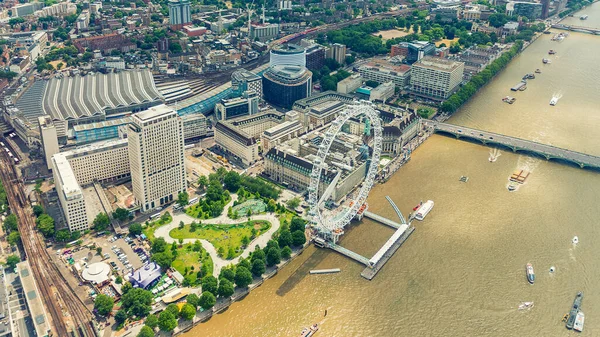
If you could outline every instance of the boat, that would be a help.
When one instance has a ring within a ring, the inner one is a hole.
[[[419,204],[414,207],[413,206],[413,211],[416,211],[421,207],[422,203],[419,203]]]
[[[551,50],[548,51],[548,54],[552,55],[557,53],[555,52],[557,51],[555,51],[551,49]]]
[[[582,15],[581,17],[580,15],[580,20],[587,20],[588,16],[589,15]]]
[[[435,203],[431,200],[426,201],[428,202],[423,203],[416,213],[415,218],[416,219],[420,221],[421,221],[426,217],[433,207]]]
[[[535,70],[535,73],[540,74],[541,72],[541,71],[539,68]]]
[[[535,275],[533,267],[531,263],[528,263],[526,266],[526,273],[527,279],[530,284],[534,284],[535,279]]]
[[[518,309],[521,310],[528,310],[534,307],[534,302],[523,302],[519,305]]]
[[[309,337],[314,335],[319,329],[319,328],[318,324],[315,324],[310,327],[307,327],[303,328],[302,333],[301,331],[300,337]]]
[[[551,62],[549,59],[543,58],[542,61],[544,64],[550,64]]]
[[[574,236],[572,240],[573,245],[574,244],[578,244],[579,241],[577,236]]]
[[[525,91],[527,88],[527,86],[523,86],[518,90],[521,91]]]
[[[551,266],[549,270],[550,273],[554,273],[555,271],[555,267],[553,266]]]
[[[503,98],[502,101],[509,104],[513,104],[516,100],[516,98],[509,96],[507,96]],[[521,88],[520,86],[519,91]]]
[[[549,104],[552,106],[555,106],[558,102],[559,98],[555,96],[553,96],[552,99],[551,99]]]
[[[511,88],[511,91],[518,91],[521,87],[526,85],[526,80],[523,80]]]
[[[542,33],[546,34],[551,34],[552,32],[548,30],[547,30]]]
[[[522,79],[523,80],[531,79],[535,79],[535,74],[531,73],[527,73],[529,74],[525,74]]]
[[[578,292],[575,299],[573,303],[572,309],[570,310],[568,320],[567,318],[566,326],[568,329],[572,329],[575,323],[576,318],[581,306],[581,303],[583,298],[583,294],[582,292]]]
[[[517,190],[518,186],[518,183],[511,181],[508,186],[508,190],[512,192],[513,191]]]
[[[584,319],[585,317],[583,312],[581,311],[580,310],[577,314],[573,328],[575,331],[582,332],[584,324]]]

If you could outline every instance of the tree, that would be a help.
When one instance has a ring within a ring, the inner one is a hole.
[[[255,249],[251,256],[252,263],[255,260],[259,259],[264,261],[266,259],[264,251],[257,245],[256,245]]]
[[[298,217],[293,217],[290,224],[290,232],[294,232],[299,230],[304,231],[306,223],[302,218]]]
[[[136,337],[154,337],[155,335],[155,333],[153,329],[147,326],[143,326],[140,331],[137,335]]]
[[[219,278],[219,280],[224,279],[226,279],[232,282],[236,281],[235,280],[235,273],[232,269],[228,268],[223,268],[220,273]]]
[[[102,249],[103,251],[102,247],[96,247],[96,253],[99,255],[103,254],[102,253]]]
[[[182,46],[176,41],[172,41],[174,42],[169,41],[169,51],[174,54],[178,54],[182,52],[183,50]]]
[[[218,283],[217,279],[214,276],[210,275],[209,276],[205,276],[201,281],[202,291],[205,292],[207,291],[211,293],[216,296],[218,287],[217,283]]]
[[[234,291],[234,287],[233,283],[226,279],[222,279],[219,283],[218,291],[218,295],[221,297],[229,297],[233,295]]]
[[[163,252],[166,250],[167,244],[164,238],[160,237],[158,238],[157,238],[152,242],[151,251],[152,253],[156,253]]]
[[[169,304],[165,309],[165,311],[169,311],[170,312],[176,317],[178,317],[180,312],[179,308],[177,304],[171,303],[173,304]]]
[[[38,217],[44,213],[44,209],[43,208],[41,205],[34,205],[33,207],[33,211],[36,217]]]
[[[11,213],[11,214],[7,216],[4,222],[4,229],[7,231],[17,231],[18,229],[18,220],[15,214],[13,213]]]
[[[296,209],[300,204],[301,200],[299,198],[295,197],[287,201],[287,206],[292,209]]]
[[[157,263],[164,270],[168,269],[171,265],[174,259],[172,253],[169,251],[163,251],[165,252],[156,253],[152,254],[151,260]]]
[[[5,265],[10,269],[14,269],[16,266],[16,264],[20,262],[20,258],[16,255],[12,254],[7,257]]]
[[[215,304],[216,300],[215,296],[211,293],[207,291],[206,291],[201,294],[201,295],[199,299],[199,305],[205,310],[212,308]]]
[[[240,184],[241,180],[240,176],[237,172],[233,171],[230,171],[225,174],[223,181],[225,188],[231,192],[236,192],[240,188]]]
[[[120,325],[123,324],[126,320],[127,319],[127,315],[126,311],[121,309],[115,315],[115,320],[119,326]]]
[[[13,231],[8,235],[7,240],[10,245],[17,245],[20,241],[21,237],[19,233],[20,232]]]
[[[283,231],[282,229],[278,238],[278,243],[280,248],[282,248],[286,246],[290,246],[292,243],[292,235],[289,230],[285,229]]]
[[[134,223],[129,226],[129,235],[134,237],[142,234],[142,225],[138,223]]]
[[[104,294],[98,294],[94,302],[94,308],[99,315],[107,317],[112,311],[114,305],[114,301],[111,297]]]
[[[281,259],[280,250],[278,247],[272,247],[270,248],[269,248],[266,254],[266,265],[270,267],[280,263]]]
[[[183,305],[180,312],[180,317],[184,319],[185,320],[192,320],[193,318],[196,314],[196,308],[192,305],[188,303],[187,303]]]
[[[235,277],[235,283],[238,287],[242,288],[246,288],[252,281],[253,280],[251,272],[246,268],[241,266],[238,266],[236,270]]]
[[[115,278],[115,283],[117,284],[121,284],[123,283],[123,279],[120,275]]]
[[[121,298],[122,302],[122,309],[127,311],[126,312],[131,316],[143,317],[147,316],[150,311],[153,300],[153,294],[149,291],[139,288],[134,288],[127,291]],[[123,290],[128,283],[125,283],[122,288]]]
[[[71,239],[71,234],[68,229],[61,229],[55,233],[55,239],[59,242],[66,242]]]
[[[199,297],[195,294],[191,294],[186,297],[186,302],[195,307],[196,309],[199,305]]]
[[[133,289],[133,287],[131,283],[130,282],[126,282],[122,285],[121,290],[124,295],[128,293],[129,291]]]
[[[188,205],[189,199],[189,195],[186,190],[178,194],[177,204],[183,208],[184,207]]]
[[[202,189],[206,188],[208,185],[208,181],[207,177],[203,175],[204,176],[200,176],[198,182],[199,188]]]
[[[152,314],[149,314],[145,321],[145,325],[152,329],[155,329],[158,325],[158,318],[156,315]]]
[[[103,231],[107,229],[109,224],[110,224],[110,220],[107,214],[102,212],[97,215],[93,222],[93,229],[99,232]]]
[[[291,256],[292,251],[290,247],[289,246],[285,246],[281,251],[281,257],[286,260],[290,258]]]
[[[53,236],[55,232],[55,224],[54,219],[47,214],[41,214],[36,220],[37,229],[47,238]]]
[[[254,276],[259,277],[263,275],[266,270],[266,268],[265,261],[261,259],[256,259],[252,261],[252,267],[251,271]]]
[[[174,330],[177,326],[177,318],[170,311],[166,310],[162,312],[161,313],[158,320],[158,327],[159,327],[161,331],[170,332]]]
[[[302,246],[306,242],[306,238],[304,232],[299,230],[292,233],[292,245],[295,246]]]
[[[130,216],[130,212],[126,209],[119,207],[112,213],[113,218],[120,221],[126,221]]]

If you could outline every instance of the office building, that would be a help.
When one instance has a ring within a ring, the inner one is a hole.
[[[91,144],[81,148],[55,154],[52,158],[52,170],[57,193],[70,232],[87,230],[97,214],[92,208],[87,207],[84,192],[81,186],[91,184],[95,182],[102,182],[120,179],[128,177],[130,171],[128,153],[128,144],[126,138]]]
[[[185,25],[189,24],[192,22],[190,10],[190,0],[169,0],[168,4],[169,12],[169,21],[171,28],[177,30],[181,29]]]
[[[434,100],[444,100],[457,90],[463,78],[464,63],[432,57],[426,57],[412,65],[410,82],[412,94]]]
[[[276,146],[281,143],[291,139],[296,138],[302,133],[303,126],[299,121],[296,120],[292,121],[285,121],[280,124],[274,126],[264,131],[261,136],[261,143],[263,151],[265,152]]]
[[[325,54],[325,50],[323,46],[316,44],[306,48],[306,67],[309,69],[320,69],[324,66]]]
[[[312,94],[312,72],[301,66],[277,65],[268,69],[263,75],[263,87],[264,97],[266,101],[276,106],[287,108],[291,108],[295,101],[308,97]]]
[[[391,57],[400,56],[406,57],[408,54],[408,42],[400,42],[400,43],[396,45],[392,45],[391,48],[390,55]]]
[[[261,42],[265,42],[274,39],[278,37],[280,29],[279,24],[272,23],[274,24],[268,24],[252,23],[250,27],[250,36],[253,41],[257,40]]]
[[[542,14],[542,4],[534,2],[514,1],[509,1],[506,5],[506,14],[510,16],[516,15],[520,16],[524,16],[531,20],[535,20],[541,18]]]
[[[264,175],[274,182],[284,185],[286,188],[300,192],[306,191],[310,183],[313,164],[308,160],[301,157],[296,154],[281,151],[276,148],[272,148],[264,155]],[[321,177],[321,183],[319,187],[319,191],[324,191],[334,178],[335,174],[326,170]]]
[[[38,117],[41,141],[46,163],[49,170],[52,169],[52,156],[59,152],[59,148],[56,128],[54,124],[49,116],[45,116],[41,117]]]
[[[74,141],[79,145],[115,138],[123,138],[119,130],[125,127],[126,124],[130,122],[130,117],[124,117],[122,118],[112,119],[105,121],[93,123],[75,125],[73,128]]]
[[[545,19],[549,17],[549,14],[550,0],[541,0],[542,6],[542,10],[541,19]]]
[[[358,71],[365,81],[369,80],[381,83],[393,82],[395,86],[402,90],[408,89],[410,82],[409,82],[411,74],[411,67],[404,64],[396,65],[384,60],[374,60],[364,64],[359,67]]]
[[[345,45],[337,43],[335,43],[330,46],[330,48],[327,52],[327,58],[331,58],[335,60],[340,64],[343,65],[345,62],[346,55],[347,49]]]
[[[306,52],[305,48],[298,45],[292,44],[285,44],[273,48],[270,52],[270,67],[281,65],[291,65],[295,66],[306,67]]]
[[[359,74],[354,74],[338,82],[337,87],[337,92],[347,94],[352,92],[359,88],[362,84],[363,83],[363,79],[361,75]]]
[[[244,131],[237,128],[231,123],[224,121],[219,121],[215,126],[214,136],[215,142],[223,151],[236,157],[245,165],[250,165],[258,160],[259,156],[258,151],[258,144],[257,139]]]
[[[431,56],[435,54],[435,44],[425,41],[413,41],[408,44],[408,53],[406,57],[407,63],[411,64],[421,59],[426,56]]]
[[[256,114],[258,111],[258,104],[259,98],[257,94],[253,91],[249,92],[245,92],[245,96],[228,99],[222,99],[220,103],[215,106],[215,114],[218,120],[226,120],[243,116]]]
[[[187,191],[184,156],[184,139],[183,122],[174,110],[163,104],[132,115],[132,123],[128,125],[129,155],[131,170],[133,193],[142,212],[147,212],[177,199],[179,193]]]
[[[370,100],[374,102],[382,102],[384,103],[395,94],[395,87],[394,83],[390,81],[390,82],[380,84],[380,85],[370,91]]]
[[[205,115],[199,113],[197,114],[193,114],[187,115],[182,117],[183,121],[184,139],[185,141],[192,140],[196,140],[208,136],[209,132],[209,122]]]
[[[263,98],[262,82],[262,78],[254,73],[244,69],[233,71],[231,79],[232,90],[235,96],[241,96],[244,92],[249,91],[253,91],[257,94],[259,98]]]

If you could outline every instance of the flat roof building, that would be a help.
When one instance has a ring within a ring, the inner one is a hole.
[[[32,318],[36,335],[40,337],[48,337],[51,329],[40,292],[35,279],[31,271],[30,265],[28,261],[23,261],[16,265],[17,272],[21,283],[23,292],[28,309]]]
[[[393,82],[395,86],[402,90],[408,89],[410,83],[411,67],[404,64],[400,65],[396,65],[384,60],[375,60],[360,66],[358,70],[361,75],[365,80],[369,80],[381,83]]]
[[[453,93],[457,90],[463,78],[464,67],[464,63],[432,57],[426,57],[413,64],[410,82],[412,94],[434,100],[438,101],[447,99]]]

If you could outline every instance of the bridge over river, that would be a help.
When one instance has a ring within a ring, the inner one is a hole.
[[[600,29],[598,28],[580,26],[572,25],[559,24],[555,24],[551,26],[552,28],[565,30],[579,32],[592,34],[596,35],[600,35]]]
[[[521,152],[533,154],[541,156],[549,160],[553,160],[576,164],[582,168],[587,168],[600,169],[600,157],[574,151],[536,142],[476,129],[439,122],[428,120],[422,120],[423,125],[433,128],[435,132],[447,134],[460,138],[475,140],[487,145],[491,145],[502,146],[510,149],[514,152]]]

